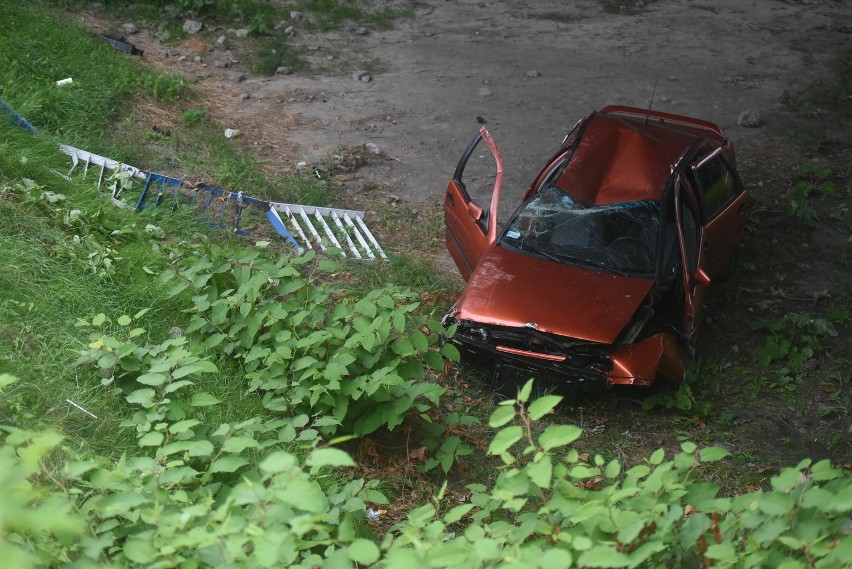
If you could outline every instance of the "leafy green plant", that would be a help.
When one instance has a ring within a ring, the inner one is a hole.
[[[682,412],[698,412],[702,414],[707,413],[707,405],[699,402],[695,397],[689,384],[685,382],[679,385],[672,391],[665,391],[653,394],[642,400],[643,410],[649,410],[657,408],[668,409],[673,409]]]
[[[178,97],[187,93],[187,86],[183,79],[176,75],[157,75],[153,77],[144,77],[140,78],[143,89],[147,92],[159,103],[169,103],[174,97]]]
[[[815,227],[818,220],[817,212],[810,200],[813,191],[818,191],[827,197],[840,197],[840,192],[831,180],[831,170],[826,164],[818,163],[801,164],[797,167],[793,186],[788,195],[788,202],[784,210],[785,214],[796,219],[808,227]]]
[[[840,568],[852,552],[852,540],[846,539],[844,526],[850,493],[849,474],[825,461],[814,464],[808,459],[772,478],[771,488],[730,498],[718,496],[719,487],[701,476],[705,466],[725,459],[730,453],[718,447],[699,448],[692,442],[683,442],[679,453],[667,460],[663,448],[632,468],[598,455],[590,459],[569,446],[583,433],[577,426],[550,424],[541,431],[533,425],[557,405],[560,397],[546,396],[527,403],[531,389],[528,383],[514,400],[504,402],[491,416],[490,425],[498,429],[487,451],[505,464],[491,489],[477,483],[469,486],[473,493],[469,503],[455,504],[441,492],[435,502],[414,509],[384,538],[381,566],[486,566],[509,562],[520,567],[623,567],[680,566],[746,567],[815,565]]]
[[[206,116],[206,111],[199,109],[188,109],[181,115],[181,120],[185,125],[190,126],[201,124],[204,120]]]
[[[78,565],[303,567],[369,565],[384,567],[487,566],[508,563],[523,567],[633,567],[644,566],[788,567],[811,566],[840,569],[852,554],[852,541],[845,537],[852,490],[849,473],[826,462],[803,461],[772,478],[767,488],[733,497],[719,496],[719,486],[703,477],[704,468],[729,456],[725,449],[684,442],[676,455],[660,449],[634,466],[578,452],[572,445],[583,433],[578,426],[554,424],[538,429],[535,423],[550,414],[561,398],[547,395],[530,402],[531,382],[493,412],[488,424],[497,429],[487,451],[504,465],[492,487],[472,483],[469,502],[457,503],[442,489],[430,502],[413,508],[379,543],[358,533],[358,518],[364,515],[366,503],[386,503],[373,481],[328,482],[328,474],[356,465],[346,453],[332,446],[303,443],[303,454],[284,448],[291,440],[299,446],[309,417],[249,421],[215,428],[204,423],[201,409],[219,403],[192,392],[189,377],[211,370],[187,354],[184,343],[165,341],[141,357],[152,357],[135,378],[144,393],[130,392],[124,400],[140,409],[130,421],[138,432],[138,449],[113,462],[79,456],[58,433],[2,427],[0,489],[7,498],[0,513],[0,552],[18,568],[57,566],[73,560]],[[94,352],[87,352],[102,370],[114,369]],[[114,344],[103,336],[93,341],[95,351]],[[107,319],[98,315],[85,325],[103,327]],[[16,380],[0,375],[0,391]],[[124,327],[133,326],[132,318],[122,317]]]
[[[187,334],[200,333],[207,349],[241,362],[250,390],[262,394],[264,406],[272,412],[288,414],[306,413],[324,417],[321,432],[329,435],[342,427],[362,435],[384,426],[391,429],[400,424],[407,410],[414,408],[424,413],[429,403],[436,404],[444,389],[425,380],[424,364],[434,370],[443,371],[445,357],[458,360],[457,350],[450,344],[435,349],[443,329],[439,323],[415,312],[420,305],[411,291],[390,285],[361,296],[333,288],[314,276],[316,272],[341,272],[342,266],[327,259],[314,263],[314,255],[269,257],[261,250],[224,249],[211,245],[203,256],[185,268],[162,273],[158,282],[173,296],[191,290],[193,307]]]
[[[435,421],[425,414],[421,416],[426,422],[424,426],[425,436],[422,441],[426,449],[433,454],[424,464],[424,470],[429,471],[439,466],[446,474],[459,458],[470,455],[474,450],[460,435],[466,428],[479,424],[479,419],[473,416],[455,412],[451,412],[439,421]]]
[[[289,566],[315,567],[326,557],[370,562],[379,556],[377,545],[357,536],[355,520],[363,516],[365,500],[375,503],[387,502],[372,481],[318,484],[330,471],[355,465],[347,454],[331,446],[307,447],[304,459],[282,448],[279,431],[293,424],[283,420],[255,420],[212,428],[202,422],[198,409],[218,403],[198,393],[180,397],[192,382],[184,378],[213,369],[198,365],[204,360],[187,361],[180,342],[168,342],[138,379],[142,387],[126,396],[127,402],[140,408],[130,421],[138,431],[138,450],[114,462],[77,455],[58,432],[24,431],[10,427],[0,427],[0,488],[9,498],[0,512],[0,554],[15,568],[52,567],[74,562],[77,566],[130,565],[151,567],[166,565],[216,566],[231,565],[260,567]],[[0,375],[0,389],[15,379]]]
[[[782,95],[781,102],[791,108],[801,116],[808,118],[814,118],[823,113],[825,109],[834,109],[842,106],[847,103],[852,90],[852,55],[844,55],[837,60],[835,77],[827,80],[817,81],[795,93],[785,90]]]
[[[830,320],[822,318],[812,318],[806,315],[792,313],[788,313],[782,319],[759,322],[753,325],[754,329],[769,331],[765,344],[759,350],[757,354],[757,362],[765,366],[775,363],[783,364],[779,371],[780,374],[794,378],[799,378],[804,371],[805,364],[819,353],[823,348],[823,338],[837,336],[837,331],[833,324]]]

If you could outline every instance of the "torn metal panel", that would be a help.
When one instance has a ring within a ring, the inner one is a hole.
[[[107,42],[112,47],[117,50],[133,55],[143,56],[144,52],[131,43],[127,42],[126,38],[105,34],[96,33],[92,35],[97,38]]]

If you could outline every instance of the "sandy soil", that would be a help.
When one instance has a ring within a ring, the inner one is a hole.
[[[431,0],[415,2],[414,18],[399,20],[393,29],[358,34],[355,28],[324,34],[301,32],[300,21],[287,22],[296,28],[291,43],[308,47],[307,56],[319,73],[255,77],[247,73],[245,46],[225,30],[205,30],[207,39],[195,38],[181,46],[163,46],[152,40],[149,29],[127,38],[144,49],[146,61],[193,77],[214,102],[220,119],[243,132],[248,142],[283,169],[294,169],[299,162],[322,163],[336,147],[375,143],[390,160],[361,172],[361,176],[387,183],[405,203],[437,203],[463,147],[484,121],[500,147],[506,163],[505,209],[513,208],[525,187],[576,120],[592,110],[612,103],[647,107],[655,87],[654,109],[705,118],[719,123],[736,144],[760,136],[784,114],[779,95],[825,75],[838,52],[851,44],[852,8],[840,1],[663,0],[625,3],[632,6],[610,14],[595,0],[517,0],[489,2],[478,0]],[[213,41],[223,33],[231,39],[230,57],[241,62],[230,67],[217,67]],[[753,129],[737,126],[738,115],[749,108],[759,110],[764,126]],[[353,71],[374,69],[368,82],[355,79]]]

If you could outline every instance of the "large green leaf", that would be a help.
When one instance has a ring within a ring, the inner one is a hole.
[[[573,425],[549,425],[539,437],[538,442],[544,450],[549,450],[561,446],[567,445],[579,438],[582,433],[581,429]]]
[[[249,463],[239,455],[227,455],[221,457],[212,463],[210,469],[210,473],[221,472],[233,472]]]
[[[209,361],[201,360],[178,368],[172,372],[172,378],[177,379],[191,374],[208,373],[215,373],[219,371],[216,365]]]
[[[356,466],[356,464],[348,454],[340,449],[332,448],[321,448],[313,451],[309,456],[305,463],[307,466],[316,467],[328,466],[343,467],[347,467]]]
[[[358,563],[366,565],[372,564],[378,560],[380,556],[380,551],[377,545],[372,541],[362,538],[357,538],[348,546],[347,553],[350,559]]]
[[[260,462],[259,467],[262,472],[269,474],[273,474],[290,470],[298,465],[296,458],[292,455],[283,451],[275,451]]]
[[[538,420],[547,414],[551,412],[562,399],[562,397],[560,396],[549,395],[538,398],[529,405],[528,412],[529,415],[532,420]]]
[[[221,403],[217,398],[210,394],[205,392],[200,392],[198,393],[194,393],[191,398],[189,404],[194,407],[212,406]]]
[[[503,453],[522,438],[523,434],[522,426],[514,425],[502,429],[496,434],[488,448],[488,454],[493,455],[499,455]]]

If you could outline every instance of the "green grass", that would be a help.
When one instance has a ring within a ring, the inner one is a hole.
[[[261,38],[257,43],[256,50],[251,67],[252,72],[261,75],[273,76],[279,67],[286,67],[290,73],[304,69],[308,66],[302,56],[306,49],[287,45],[285,35],[281,32],[274,32],[271,36]]]
[[[848,115],[852,93],[852,54],[847,54],[838,58],[834,65],[835,73],[833,77],[813,82],[801,90],[794,92],[786,90],[782,93],[781,101],[801,116],[807,118],[815,118],[829,110]]]
[[[135,214],[111,206],[95,189],[92,179],[74,178],[69,182],[50,170],[64,161],[53,146],[2,122],[0,128],[4,141],[0,155],[0,246],[3,252],[3,269],[0,273],[0,371],[22,379],[4,398],[17,411],[14,422],[10,417],[0,417],[0,422],[26,428],[49,424],[97,454],[111,457],[136,444],[132,432],[119,427],[127,417],[125,407],[116,404],[115,394],[101,385],[91,369],[76,366],[76,360],[87,345],[88,330],[78,327],[78,321],[103,313],[113,320],[124,314],[131,315],[149,309],[140,325],[148,330],[144,338],[153,341],[167,337],[172,326],[185,327],[181,301],[167,299],[152,283],[148,272],[164,269],[180,240],[198,233],[178,216],[163,215],[166,211]],[[227,413],[230,420],[250,417],[260,409],[258,403],[241,397],[242,390],[231,391],[226,373],[208,381],[204,388],[229,402]],[[52,203],[33,197],[18,180],[35,179],[43,191],[61,195],[65,198]],[[152,223],[163,227],[174,241],[152,242],[143,228]],[[97,416],[96,420],[68,402],[72,401]]]
[[[202,21],[207,28],[200,33],[206,34],[218,26],[247,29],[250,36],[257,38],[251,68],[255,74],[272,75],[282,66],[294,71],[306,70],[309,66],[303,57],[304,49],[289,44],[281,23],[295,25],[302,30],[333,30],[351,24],[379,29],[387,29],[400,19],[413,17],[413,7],[392,7],[364,0],[300,0],[282,5],[259,0],[183,0],[176,2],[165,0],[150,0],[142,3],[131,0],[113,0],[109,7],[110,12],[120,18],[158,23],[160,30],[159,34],[168,42],[176,42],[187,37],[181,26],[184,20],[190,18]],[[86,0],[44,0],[45,4],[71,10],[88,9],[92,4]],[[168,96],[175,94],[165,86],[159,86],[159,92]],[[293,10],[302,13],[303,19],[291,20],[290,15]]]
[[[146,91],[160,101],[170,100],[183,91],[182,81],[172,76],[160,76],[145,69],[129,58],[116,56],[109,45],[95,38],[73,21],[59,19],[46,10],[14,1],[4,3],[4,16],[0,21],[0,56],[4,62],[0,77],[0,96],[15,108],[40,130],[50,133],[75,146],[91,146],[100,141],[103,132],[121,111],[124,103],[139,90]],[[55,81],[72,77],[73,83],[58,87]]]
[[[310,175],[266,177],[261,167],[237,141],[223,140],[221,126],[208,121],[189,87],[175,76],[157,74],[94,38],[79,25],[56,17],[45,5],[10,2],[0,23],[0,59],[10,64],[0,67],[0,96],[27,118],[42,134],[39,138],[7,123],[5,115],[0,122],[0,246],[4,252],[0,283],[0,371],[22,379],[4,394],[0,422],[36,429],[48,424],[66,435],[75,446],[97,455],[114,457],[137,444],[132,430],[121,426],[131,412],[114,386],[103,386],[94,368],[76,365],[93,329],[78,325],[103,312],[109,322],[148,309],[138,324],[147,330],[139,343],[156,344],[169,337],[171,327],[185,328],[188,317],[181,311],[191,300],[181,296],[169,299],[150,276],[199,251],[209,242],[229,238],[225,233],[211,232],[205,219],[187,208],[175,213],[163,208],[136,213],[116,208],[95,190],[94,175],[61,177],[71,167],[68,157],[58,152],[55,142],[63,142],[154,171],[216,184],[262,198],[313,205],[334,205],[335,180]],[[220,361],[218,374],[205,375],[195,386],[227,403],[206,409],[208,423],[238,422],[264,413],[257,394],[247,394],[240,371],[230,361]],[[391,262],[357,266],[364,282],[378,284],[390,279],[429,289],[430,272],[426,263],[395,256]],[[175,118],[168,135],[152,135],[147,111],[152,108]],[[250,209],[244,213],[243,226],[266,225],[261,213]],[[57,88],[56,78],[73,77],[73,84]],[[71,402],[96,415],[96,420]]]

